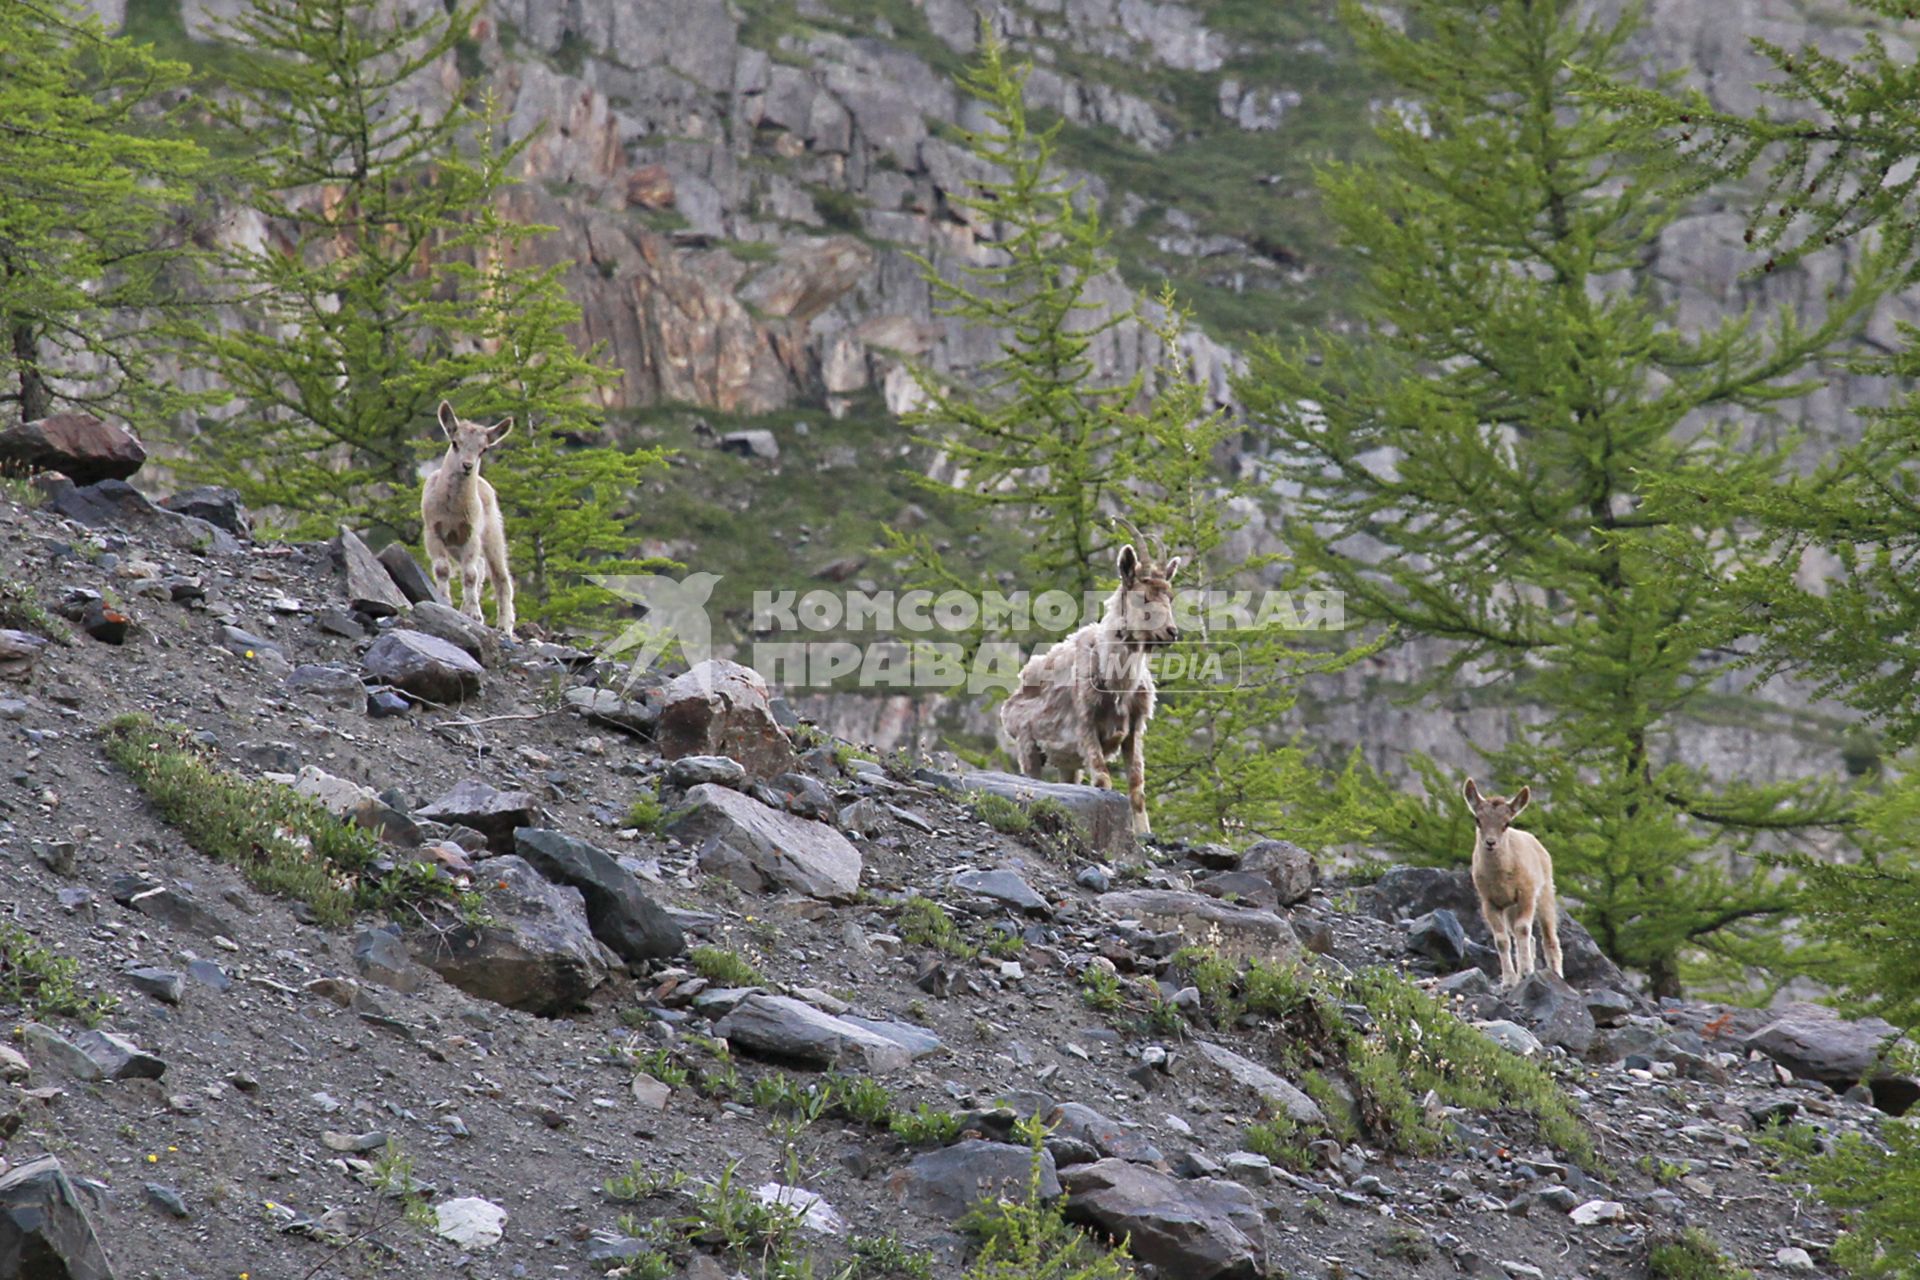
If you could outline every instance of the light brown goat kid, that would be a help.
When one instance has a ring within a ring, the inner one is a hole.
[[[1144,561],[1130,544],[1118,552],[1119,586],[1106,603],[1100,620],[1083,626],[1023,666],[1018,688],[1000,708],[1000,720],[1022,773],[1035,778],[1050,760],[1067,782],[1077,782],[1084,766],[1096,787],[1112,787],[1107,761],[1116,751],[1125,756],[1133,831],[1144,834],[1150,830],[1145,798],[1144,733],[1155,709],[1156,691],[1147,653],[1177,640],[1172,580],[1181,563],[1177,556],[1160,565]]]
[[[511,416],[489,427],[459,418],[448,401],[440,402],[437,418],[450,446],[439,467],[424,483],[421,505],[423,536],[437,590],[445,603],[452,605],[450,582],[453,566],[458,565],[462,584],[462,612],[475,619],[482,619],[481,596],[483,578],[490,578],[495,596],[498,628],[512,641],[515,625],[514,586],[509,567],[504,525],[494,488],[479,474],[483,457],[504,440],[514,426]]]
[[[1499,955],[1502,987],[1512,987],[1536,970],[1533,925],[1539,918],[1548,969],[1556,976],[1564,977],[1551,856],[1535,836],[1510,825],[1530,802],[1530,787],[1524,786],[1511,798],[1481,795],[1473,778],[1467,779],[1462,792],[1477,825],[1471,872],[1481,910]]]

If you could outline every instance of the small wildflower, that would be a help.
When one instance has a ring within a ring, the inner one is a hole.
[[[146,1159],[148,1163],[157,1163],[159,1156],[154,1153],[148,1153]]]

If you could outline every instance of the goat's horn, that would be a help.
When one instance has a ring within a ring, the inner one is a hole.
[[[1167,558],[1165,544],[1157,537],[1148,538],[1127,518],[1117,515],[1112,518],[1116,524],[1123,526],[1141,548],[1152,556],[1156,564],[1164,564]]]

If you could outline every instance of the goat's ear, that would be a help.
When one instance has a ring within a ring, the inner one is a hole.
[[[1482,803],[1482,797],[1474,779],[1468,778],[1464,785],[1462,793],[1465,800],[1470,809],[1477,813],[1478,809]]]
[[[488,429],[488,440],[485,447],[489,450],[496,447],[503,442],[512,431],[515,419],[509,416]]]
[[[1130,543],[1122,547],[1117,556],[1117,568],[1123,585],[1131,586],[1138,572],[1139,560],[1136,550]]]
[[[1175,557],[1167,562],[1164,571],[1164,577],[1169,583],[1173,581],[1183,562],[1180,557]]]
[[[458,426],[458,419],[452,406],[447,400],[443,399],[439,405],[437,415],[438,422],[447,439],[451,441]]]
[[[1511,802],[1512,808],[1512,816],[1516,817],[1530,804],[1530,785],[1523,785],[1516,794]]]

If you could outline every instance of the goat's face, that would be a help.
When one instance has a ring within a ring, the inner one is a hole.
[[[1158,648],[1174,642],[1180,637],[1174,618],[1173,579],[1181,563],[1177,556],[1160,566],[1143,560],[1132,545],[1126,545],[1120,551],[1117,562],[1121,580],[1121,589],[1117,596],[1118,616],[1110,620],[1128,644],[1141,648]]]
[[[439,405],[438,422],[450,445],[448,460],[444,465],[454,466],[462,477],[476,474],[486,453],[499,445],[511,431],[514,421],[510,416],[490,427],[459,418],[449,403],[443,400]]]
[[[1530,802],[1530,786],[1523,786],[1512,798],[1482,795],[1473,779],[1469,778],[1463,787],[1463,795],[1476,823],[1478,848],[1490,852],[1496,849],[1511,823]]]

